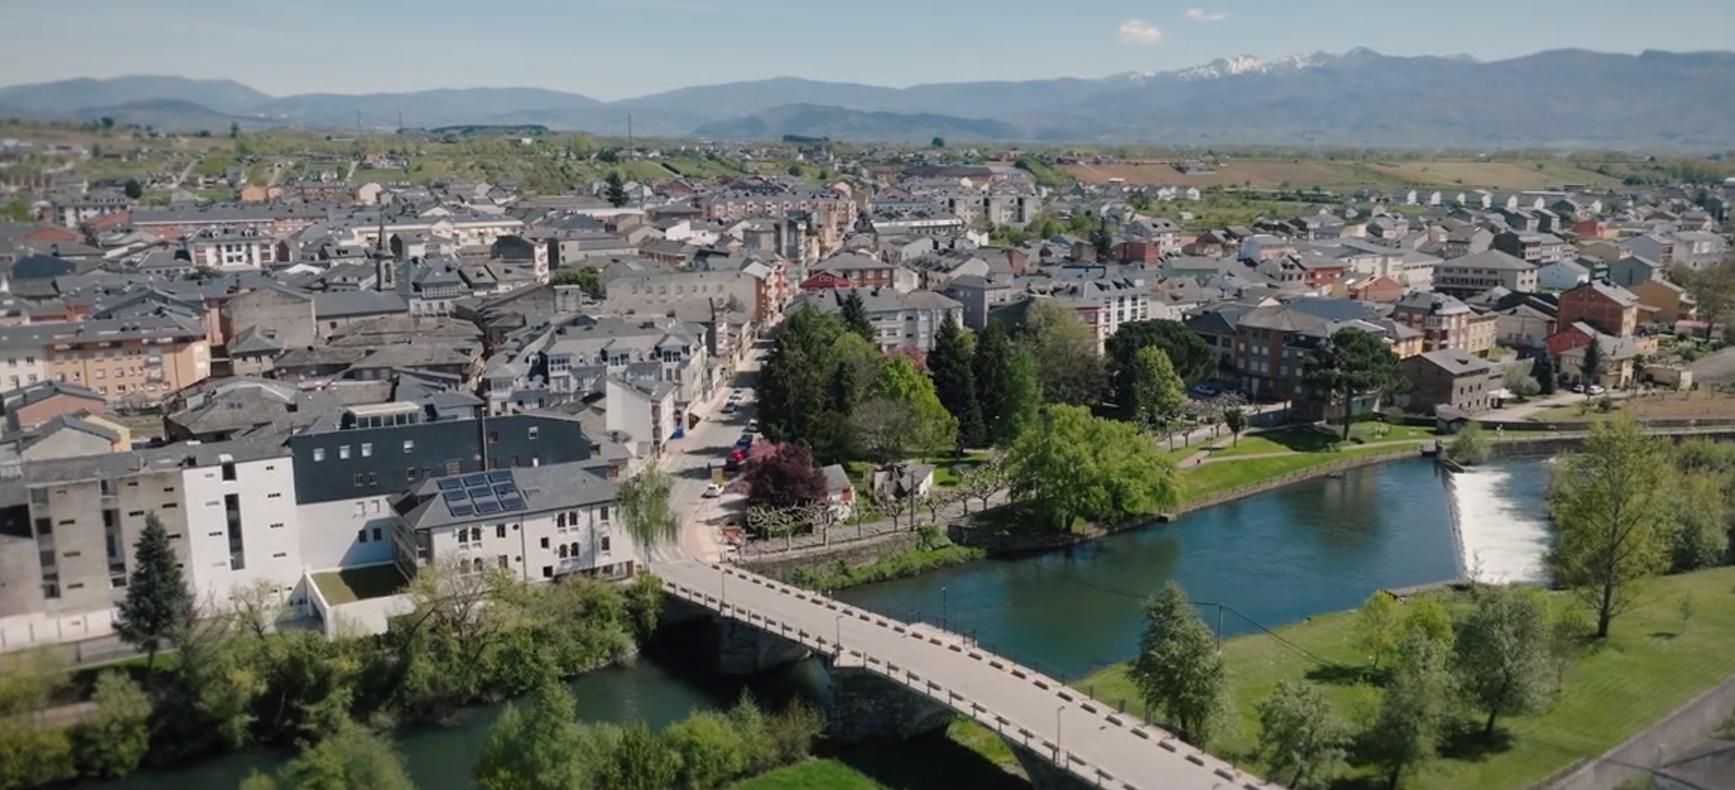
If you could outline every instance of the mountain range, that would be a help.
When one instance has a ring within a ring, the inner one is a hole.
[[[858,140],[1131,141],[1191,145],[1564,146],[1728,148],[1735,125],[1735,52],[1644,52],[1634,55],[1563,49],[1486,63],[1463,56],[1389,56],[1361,48],[1342,54],[1300,55],[1268,60],[1243,55],[1177,71],[1124,73],[1107,77],[926,84],[903,88],[782,78],[690,87],[611,103],[576,94],[533,88],[442,89],[407,93],[269,95],[233,81],[154,76],[70,80],[0,88],[0,117],[90,120],[101,118],[173,129],[225,129],[231,122],[247,127],[382,128],[463,125],[526,125],[610,134],[632,131],[645,136],[762,139],[791,135]]]

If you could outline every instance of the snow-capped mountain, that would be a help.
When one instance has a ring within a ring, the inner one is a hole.
[[[1310,55],[1291,55],[1267,60],[1249,55],[1242,55],[1216,59],[1206,64],[1169,72],[1170,77],[1185,80],[1219,79],[1226,77],[1254,74],[1271,74],[1316,68],[1330,61],[1333,56],[1317,53]]]

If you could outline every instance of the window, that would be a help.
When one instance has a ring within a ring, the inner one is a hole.
[[[236,467],[234,463],[224,463],[221,467],[222,480],[227,481],[235,481],[237,477]]]
[[[553,566],[543,566],[542,571],[542,578],[553,578]]]
[[[372,443],[363,443],[360,445],[361,457],[372,457],[373,446]]]
[[[509,568],[509,561],[507,555],[499,555],[497,559],[498,565],[500,568],[505,569]]]
[[[528,428],[528,440],[537,440],[539,437],[539,426],[532,426]]]
[[[415,448],[414,440],[404,440],[403,445],[403,453],[412,453]]]
[[[273,554],[273,558],[286,558],[287,555],[286,552],[278,552]]]
[[[406,470],[406,481],[411,482],[415,482],[417,478],[417,469],[414,467],[408,467]]]
[[[558,555],[561,559],[565,559],[569,557],[568,544],[561,544],[558,548]]]
[[[373,541],[377,542],[382,540],[382,528],[378,527],[374,527],[372,530],[372,537]]]
[[[341,445],[339,448],[339,458],[346,460],[350,458],[350,445]]]
[[[550,548],[550,540],[547,536],[540,539],[540,548],[545,549]]]
[[[487,443],[491,444],[495,444],[499,442],[499,435],[498,431],[488,431],[486,437]]]
[[[324,448],[316,447],[312,449],[312,460],[316,462],[321,462],[325,460],[325,453]]]
[[[364,528],[358,530],[356,542],[359,543],[367,543],[368,539],[367,530]]]
[[[357,487],[363,486],[366,478],[363,473],[356,473],[353,477],[353,485]]]
[[[605,505],[600,507],[600,520],[603,522],[609,522],[609,507]]]
[[[557,529],[565,529],[567,526],[567,514],[563,512],[557,514]]]
[[[607,534],[600,535],[599,547],[600,553],[606,554],[611,551],[611,537]]]
[[[580,545],[577,541],[570,544],[570,553],[573,558],[578,558],[580,555]]]
[[[284,523],[271,523],[269,526],[270,529],[281,529],[285,526]]]
[[[497,538],[505,538],[507,529],[506,524],[496,524],[496,530],[495,530]]]

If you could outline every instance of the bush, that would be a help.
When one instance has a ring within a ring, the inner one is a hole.
[[[127,776],[136,769],[149,749],[151,705],[149,699],[136,683],[123,673],[110,671],[98,676],[92,701],[98,706],[96,713],[70,730],[70,737],[79,770],[85,776],[114,779]]]
[[[692,715],[669,726],[662,735],[669,748],[679,759],[678,786],[690,790],[707,790],[725,785],[727,781],[743,774],[745,760],[742,735],[727,716],[721,713],[704,711]]]
[[[1450,458],[1460,464],[1468,466],[1486,462],[1491,454],[1491,448],[1487,439],[1479,424],[1471,422],[1467,424],[1449,445],[1448,450]]]
[[[770,718],[768,731],[777,762],[781,764],[790,764],[804,760],[811,755],[813,744],[824,731],[826,723],[823,713],[817,708],[801,700],[796,700],[786,709]]]
[[[71,745],[65,730],[55,729],[37,729],[27,720],[16,718],[0,723],[0,790],[13,790],[56,783],[72,779],[76,774]]]

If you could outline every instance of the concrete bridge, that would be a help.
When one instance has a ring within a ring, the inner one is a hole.
[[[812,655],[822,658],[831,674],[832,698],[829,713],[831,738],[846,743],[872,738],[907,738],[945,727],[954,717],[965,716],[998,733],[1011,747],[1038,790],[1281,790],[1181,741],[1171,733],[1116,710],[1039,673],[976,647],[962,636],[921,624],[907,624],[731,566],[686,560],[656,565],[667,593],[715,614],[721,622],[720,669],[729,674],[751,674]]]

